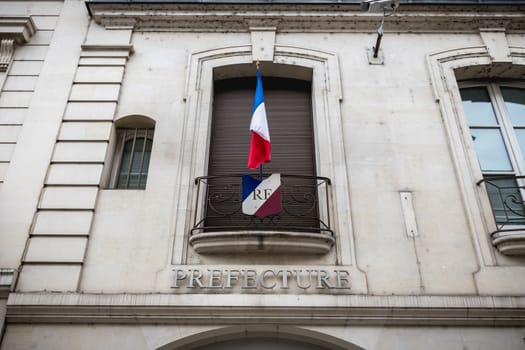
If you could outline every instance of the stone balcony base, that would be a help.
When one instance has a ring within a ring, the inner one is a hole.
[[[245,253],[262,252],[267,253],[306,254],[325,254],[329,252],[335,241],[333,237],[327,234],[314,233],[253,231],[228,231],[224,232],[206,232],[193,234],[190,238],[190,243],[198,254]]]
[[[492,243],[502,254],[514,256],[519,255],[525,255],[525,229],[518,231],[513,231],[507,232],[503,231],[495,233],[492,237]]]

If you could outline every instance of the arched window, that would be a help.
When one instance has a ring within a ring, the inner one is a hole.
[[[117,135],[114,166],[113,188],[122,189],[145,189],[147,180],[154,133],[154,122],[148,118],[139,116],[122,118],[117,122],[116,137]]]
[[[148,135],[152,129],[124,129],[125,140],[121,158],[120,168],[118,174],[116,188],[123,189],[144,189],[146,185],[151,152],[152,140]],[[127,136],[128,133],[133,134],[132,138]]]

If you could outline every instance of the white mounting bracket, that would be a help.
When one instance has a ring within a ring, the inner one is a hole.
[[[384,57],[382,49],[379,49],[377,53],[377,57],[374,57],[375,48],[371,47],[373,48],[367,48],[367,51],[368,61],[370,65],[383,65],[384,63]]]

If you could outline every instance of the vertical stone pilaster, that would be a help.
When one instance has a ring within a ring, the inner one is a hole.
[[[99,45],[93,44],[83,45],[68,102],[65,110],[46,178],[25,251],[20,276],[17,287],[17,291],[74,291],[78,289],[87,247],[105,160],[125,67],[133,46],[126,44]],[[96,35],[103,42],[99,28]],[[108,30],[105,35],[111,36],[112,32]],[[122,31],[113,31],[119,34],[122,38]]]

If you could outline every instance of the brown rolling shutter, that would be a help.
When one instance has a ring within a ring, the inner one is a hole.
[[[290,79],[263,77],[264,94],[272,148],[272,162],[263,165],[264,173],[275,173],[316,176],[311,105],[311,84],[307,81]],[[258,170],[247,170],[247,160],[251,134],[249,130],[256,81],[255,77],[223,80],[215,82],[212,124],[208,169],[208,175],[219,175],[250,173],[258,176]],[[240,178],[210,180],[209,191],[218,191],[211,195],[212,199],[208,204],[206,226],[244,226],[250,221],[240,213]],[[316,227],[318,223],[314,220],[308,223],[302,214],[296,217],[295,213],[309,212],[317,218],[317,205],[310,203],[301,204],[295,200],[287,206],[292,215],[283,213],[279,219],[281,223],[294,227],[298,219],[301,225]],[[286,184],[289,191],[283,193],[283,201],[289,201],[291,195],[296,199],[306,195],[316,186],[313,180],[283,179],[283,192]]]
[[[264,173],[283,173],[309,175],[315,175],[315,166],[310,93],[311,89],[310,82],[298,80],[266,77],[263,81],[265,99],[272,149],[272,162],[264,165]],[[218,175],[248,172],[247,162],[250,139],[249,127],[256,81],[254,77],[216,81],[215,87],[211,142],[208,175]]]

